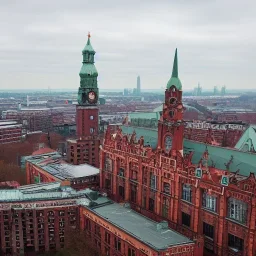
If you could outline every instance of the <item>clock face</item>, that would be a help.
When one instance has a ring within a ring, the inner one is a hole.
[[[174,97],[171,97],[169,100],[170,105],[175,105],[177,101],[178,100]]]
[[[88,95],[89,101],[93,102],[95,100],[96,96],[95,92],[92,91],[88,93]]]
[[[171,136],[166,136],[165,139],[165,151],[168,152],[171,150],[172,144],[172,140]]]

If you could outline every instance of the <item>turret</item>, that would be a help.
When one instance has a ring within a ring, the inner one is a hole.
[[[90,34],[89,32],[87,42],[82,52],[83,58],[83,64],[82,66],[79,74],[80,78],[80,85],[78,93],[78,104],[81,105],[88,105],[97,104],[98,100],[98,92],[97,81],[98,73],[96,68],[94,64],[94,58],[95,52],[91,44],[90,39]]]

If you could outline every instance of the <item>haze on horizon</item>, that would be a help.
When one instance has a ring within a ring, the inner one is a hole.
[[[137,74],[141,76],[141,83],[142,89],[157,89],[165,87],[171,75],[174,53],[176,46],[178,48],[179,74],[184,90],[192,89],[199,82],[203,89],[210,89],[216,85],[220,87],[225,84],[228,89],[253,89],[255,85],[256,36],[254,32],[256,25],[256,1],[220,0],[213,1],[207,0],[188,1],[184,0],[142,1],[123,1],[117,0],[107,1],[67,0],[41,1],[27,0],[19,1],[9,0],[1,1],[0,14],[0,89],[56,89],[69,89],[76,90],[79,86],[79,72],[81,67],[82,57],[81,52],[87,40],[87,32],[91,31],[91,42],[96,52],[95,64],[99,73],[98,82],[100,89],[115,89],[135,87]]]

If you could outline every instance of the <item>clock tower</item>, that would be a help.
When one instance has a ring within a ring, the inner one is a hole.
[[[177,50],[176,48],[173,66],[172,75],[170,79],[167,84],[165,92],[165,101],[163,104],[163,112],[158,124],[158,148],[162,149],[165,153],[169,155],[176,156],[178,152],[183,156],[183,135],[184,131],[183,114],[184,108],[182,102],[182,85],[180,80],[178,76],[178,63]]]
[[[88,34],[88,39],[86,44],[82,52],[83,57],[82,66],[79,74],[80,78],[80,86],[78,92],[78,104],[76,107],[76,120],[77,140],[68,140],[68,160],[70,163],[77,164],[87,163],[97,167],[99,166],[99,151],[100,141],[98,132],[99,114],[98,102],[99,96],[99,92],[97,82],[98,73],[94,64],[94,58],[95,52],[91,44],[90,39],[90,34]]]

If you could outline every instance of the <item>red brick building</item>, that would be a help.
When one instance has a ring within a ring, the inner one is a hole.
[[[91,166],[87,164],[76,165],[72,165],[66,162],[59,153],[50,149],[42,149],[34,153],[32,156],[26,157],[26,170],[27,184],[39,183],[59,181],[60,182],[65,181],[73,188],[77,190],[86,189],[86,188],[97,189],[99,188],[99,169],[95,167]]]
[[[129,205],[120,205],[92,190],[83,190],[78,192],[67,186],[66,182],[55,182],[51,183],[45,183],[22,186],[17,189],[7,190],[0,190],[0,242],[1,246],[0,255],[37,255],[38,252],[43,253],[49,251],[57,251],[64,247],[68,237],[70,235],[69,230],[72,229],[77,231],[84,230],[87,235],[86,239],[91,240],[95,248],[104,255],[155,256],[177,255],[182,256],[202,256],[202,245],[200,240],[191,240],[182,235],[177,233],[169,228],[166,222],[157,223],[141,215],[130,209]]]
[[[239,151],[187,140],[183,138],[184,131],[182,93],[182,87],[178,76],[177,55],[176,51],[172,76],[167,85],[163,107],[163,113],[158,123],[158,132],[150,129],[122,126],[122,130],[113,126],[109,126],[105,136],[104,144],[101,151],[100,174],[100,188],[115,200],[123,202],[130,202],[133,209],[146,216],[158,221],[166,220],[170,227],[192,239],[200,237],[204,238],[205,253],[212,255],[256,255],[256,232],[255,228],[256,216],[256,181],[254,173],[256,166],[256,155]]]
[[[97,81],[98,73],[94,64],[94,58],[95,52],[92,47],[90,41],[90,35],[88,35],[88,40],[86,45],[82,52],[83,56],[83,64],[79,74],[80,78],[80,85],[78,93],[78,104],[76,108],[76,119],[77,135],[77,139],[72,140],[68,140],[67,152],[68,162],[76,165],[80,164],[87,163],[96,167],[99,167],[99,148],[100,144],[99,129],[98,125],[99,123],[99,109],[98,107],[99,93],[97,85]]]
[[[22,125],[17,123],[16,121],[0,121],[0,144],[4,144],[8,143],[19,142],[21,141],[22,133]]]

